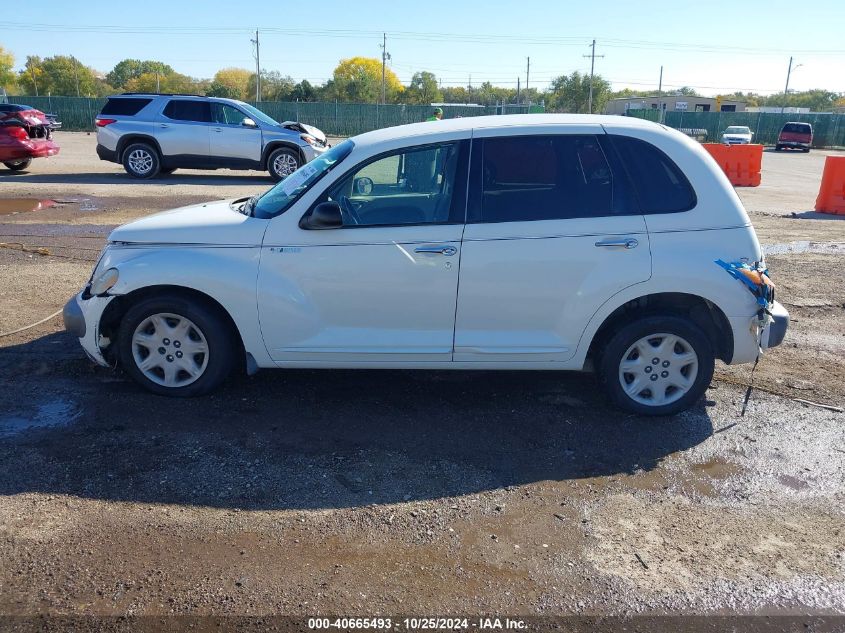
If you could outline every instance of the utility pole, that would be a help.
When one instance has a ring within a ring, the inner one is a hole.
[[[791,75],[793,58],[794,57],[790,56],[787,76],[786,79],[786,83],[784,93],[784,105],[782,106],[781,113],[783,114],[785,110],[785,105],[788,99],[788,91],[790,76]]]
[[[256,62],[256,103],[260,102],[261,88],[260,65],[260,55],[259,34],[259,30],[256,28],[255,35],[255,39],[250,41],[255,45],[255,51],[254,55]]]
[[[663,122],[663,114],[662,91],[662,87],[663,65],[660,68],[660,74],[658,92],[658,105],[659,113],[658,122],[661,123]]]
[[[80,95],[79,87],[78,72],[78,61],[75,57],[72,57],[74,64],[74,72],[76,88],[77,97],[81,96]]]
[[[526,98],[527,98],[529,86],[530,70],[530,55],[527,59],[526,80],[525,90],[526,94]]]
[[[160,76],[158,70],[156,70],[156,93],[160,93]]]
[[[596,57],[604,58],[604,55],[596,55],[595,50],[596,40],[594,39],[592,40],[591,49],[592,47],[591,55],[584,55],[583,57],[591,57],[591,66],[589,86],[588,108],[588,112],[592,114],[593,87],[594,67]]]
[[[383,42],[381,46],[382,50],[382,104],[386,104],[386,61],[392,58],[386,49],[386,33],[383,33]]]
[[[38,96],[38,90],[36,78],[36,75],[34,71],[34,65],[30,65],[30,69],[34,86],[35,90],[35,96]]]
[[[468,95],[468,103],[471,103],[472,95],[472,82],[471,73],[469,74]]]
[[[516,100],[516,104],[519,105],[520,99],[520,77],[518,77],[517,80],[517,89]]]

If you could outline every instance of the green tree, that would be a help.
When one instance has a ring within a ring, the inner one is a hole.
[[[428,104],[442,101],[443,95],[439,88],[436,77],[433,73],[426,71],[421,71],[414,74],[408,88],[404,93],[403,101],[412,104]]]
[[[781,93],[768,96],[761,99],[761,105],[768,106],[806,107],[815,112],[828,112],[832,111],[838,98],[843,95],[823,89],[813,89],[808,91],[798,92],[790,92],[788,96]]]
[[[588,108],[590,89],[590,77],[576,71],[569,75],[560,76],[552,80],[549,106],[551,110],[564,112],[583,113],[588,112]],[[599,75],[594,75],[593,82],[592,112],[601,112],[611,92],[611,84]]]
[[[19,73],[18,80],[22,88],[29,94],[48,94],[70,96],[100,95],[108,91],[108,86],[98,79],[94,71],[72,56],[57,55],[42,60],[35,56],[29,56],[23,70]]]
[[[289,100],[290,94],[294,88],[294,81],[288,76],[284,76],[278,71],[265,71],[261,70],[261,101],[284,101]],[[249,78],[247,87],[248,99],[253,101],[256,91],[256,76],[253,72]]]
[[[370,102],[377,102],[381,100],[382,71],[382,65],[380,60],[372,58],[356,57],[349,59],[343,59],[334,70],[332,86],[335,98],[342,101],[365,103]],[[393,71],[386,69],[385,76],[386,98],[387,102],[395,102],[405,89]]]
[[[8,91],[14,89],[16,82],[16,74],[13,69],[14,63],[14,55],[0,46],[0,88],[4,88]]]
[[[244,100],[249,98],[249,83],[253,73],[247,69],[237,68],[225,68],[218,71],[215,75],[206,94],[209,96],[221,97]],[[253,85],[253,99],[254,97],[254,83]]]
[[[204,88],[199,80],[174,72],[163,74],[152,72],[147,72],[129,79],[123,88],[130,92],[152,92],[194,94],[204,94]]]
[[[293,101],[316,101],[318,96],[318,90],[307,81],[303,79],[302,81],[295,85],[288,98]]]
[[[154,74],[158,73],[160,76],[164,76],[174,74],[174,69],[170,66],[162,62],[150,60],[124,59],[116,65],[106,76],[107,83],[119,89],[125,89],[130,80],[135,79],[146,73]]]

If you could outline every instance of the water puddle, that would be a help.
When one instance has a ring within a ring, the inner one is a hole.
[[[734,464],[715,458],[705,462],[693,464],[690,469],[696,473],[704,475],[712,479],[725,479],[741,472],[742,468]]]
[[[830,254],[840,254],[845,253],[845,243],[829,242],[795,241],[793,242],[769,245],[762,245],[764,255],[774,255],[797,254],[809,253]]]
[[[56,206],[56,202],[48,199],[24,198],[7,198],[5,199],[0,199],[0,215],[11,215],[40,210]]]
[[[81,412],[72,401],[56,398],[38,405],[36,411],[30,415],[6,415],[0,416],[0,438],[13,436],[29,431],[53,427],[67,426],[80,417]]]

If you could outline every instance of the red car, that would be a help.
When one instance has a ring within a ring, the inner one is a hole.
[[[786,148],[795,149],[801,149],[804,153],[809,152],[812,145],[813,137],[813,130],[811,124],[802,122],[787,122],[782,129],[778,137],[775,147],[776,152]]]
[[[33,158],[37,158],[53,156],[59,152],[59,147],[52,139],[52,125],[44,113],[28,106],[13,104],[2,104],[0,111],[0,161],[8,168],[14,171],[26,169],[30,165]]]

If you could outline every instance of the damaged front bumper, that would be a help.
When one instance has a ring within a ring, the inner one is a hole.
[[[785,307],[781,304],[775,301],[770,307],[769,312],[772,318],[771,322],[766,327],[761,338],[761,348],[768,349],[780,345],[785,338],[790,321],[789,314]]]
[[[82,347],[86,354],[93,362],[105,367],[109,365],[103,354],[101,346],[106,341],[101,341],[99,330],[99,325],[102,315],[108,304],[117,297],[111,296],[91,296],[84,298],[85,290],[69,300],[63,310],[63,318],[66,331],[78,338]]]

